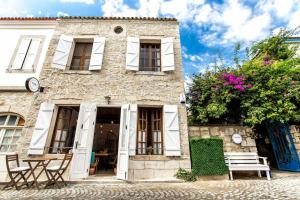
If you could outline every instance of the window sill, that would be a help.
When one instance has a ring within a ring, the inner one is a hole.
[[[87,70],[67,70],[62,72],[65,74],[75,74],[86,75],[90,75],[93,73],[91,71]]]
[[[35,73],[35,70],[34,69],[30,70],[31,69],[24,69],[26,70],[22,69],[18,70],[19,69],[8,69],[7,68],[6,73]]]
[[[137,155],[133,156],[130,156],[130,160],[145,161],[158,161],[169,160],[180,159],[180,157],[176,158],[177,157],[170,157],[163,155]]]
[[[136,75],[149,75],[162,76],[167,75],[165,73],[160,71],[161,72],[149,71],[138,71],[137,70]]]

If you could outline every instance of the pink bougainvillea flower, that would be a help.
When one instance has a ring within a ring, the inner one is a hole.
[[[229,82],[224,82],[223,85],[226,86],[230,84]]]
[[[244,91],[246,89],[241,85],[235,85],[234,88],[240,91]]]
[[[254,86],[251,84],[247,84],[246,88],[247,87],[248,88],[252,88]]]

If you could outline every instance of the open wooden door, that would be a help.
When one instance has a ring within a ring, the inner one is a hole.
[[[117,177],[118,179],[127,180],[128,178],[128,170],[129,150],[129,129],[130,115],[130,110],[129,112],[130,106],[131,105],[127,104],[122,106],[121,111],[120,129],[119,136],[119,144],[118,153],[117,172]]]
[[[70,176],[71,180],[77,179],[84,178],[88,177],[89,171],[90,161],[93,142],[95,123],[96,118],[97,108],[96,104],[92,103],[82,103],[80,106],[79,116],[78,118],[75,137],[73,149],[73,157]]]

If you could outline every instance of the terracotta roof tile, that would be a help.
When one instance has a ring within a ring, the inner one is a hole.
[[[46,20],[71,19],[85,19],[89,20],[93,19],[98,20],[141,20],[160,21],[177,21],[177,19],[175,18],[163,18],[145,17],[107,17],[89,16],[68,16],[64,17],[0,17],[0,20]]]

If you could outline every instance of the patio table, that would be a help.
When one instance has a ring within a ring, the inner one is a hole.
[[[30,168],[30,172],[27,178],[26,179],[28,180],[32,174],[33,180],[33,181],[31,185],[33,185],[36,187],[34,188],[40,189],[39,185],[42,183],[38,183],[38,178],[43,174],[41,173],[45,172],[47,178],[46,182],[47,184],[50,180],[50,178],[46,170],[46,168],[51,161],[53,160],[57,160],[57,158],[51,157],[35,157],[31,158],[23,159],[23,162],[27,162]],[[41,171],[37,174],[36,175],[36,171],[38,167],[41,167]]]

